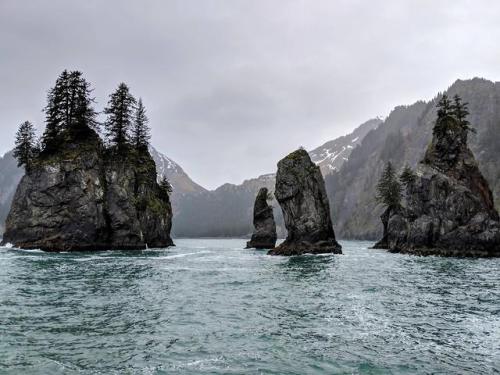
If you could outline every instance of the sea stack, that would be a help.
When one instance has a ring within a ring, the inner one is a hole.
[[[276,179],[275,197],[281,206],[288,235],[284,242],[268,253],[272,255],[299,255],[307,253],[317,254],[322,253],[342,253],[341,247],[336,241],[331,219],[328,199],[323,178],[319,167],[314,164],[305,150],[299,149],[279,161]]]
[[[164,247],[173,245],[170,235],[172,212],[168,194],[164,193],[156,180],[156,171],[154,161],[147,151],[139,154],[132,152],[114,156],[106,152],[97,134],[86,136],[84,141],[64,144],[57,153],[46,157],[39,157],[18,185],[7,220],[3,241],[20,248],[30,249],[35,248],[47,251],[74,251],[120,249],[142,249],[146,247]]]
[[[276,227],[273,212],[273,208],[267,203],[268,197],[268,189],[264,187],[259,190],[255,200],[253,216],[253,222],[255,229],[250,241],[247,244],[246,248],[267,249],[271,249],[275,247],[277,238]]]
[[[446,96],[441,101],[432,141],[417,168],[414,180],[406,185],[406,206],[390,218],[387,238],[389,251],[423,255],[457,256],[464,257],[485,257],[500,256],[500,230],[499,215],[495,208],[492,193],[487,182],[479,170],[477,162],[467,144],[467,135],[471,129],[468,123],[460,114],[460,107],[450,111]]]
[[[33,128],[29,122],[22,123],[17,135],[15,152],[20,165],[24,165],[26,173],[19,183],[7,218],[3,242],[25,249],[39,249],[47,251],[124,250],[152,247],[165,247],[173,245],[170,235],[172,212],[169,196],[170,186],[166,180],[158,183],[155,163],[148,150],[149,136],[148,122],[141,99],[135,107],[136,102],[125,83],[120,84],[105,109],[108,118],[104,125],[107,142],[106,146],[98,133],[90,86],[79,71],[65,71],[58,78],[55,85],[49,92],[46,109],[46,127],[39,146],[35,140]]]

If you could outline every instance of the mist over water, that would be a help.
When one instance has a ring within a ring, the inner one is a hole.
[[[66,374],[119,373],[157,374],[252,373],[326,374],[339,373],[393,374],[410,373],[500,373],[500,259],[461,259],[405,256],[367,249],[372,243],[343,241],[344,256],[269,257],[263,251],[243,250],[245,240],[184,239],[175,241],[178,247],[137,252],[111,252],[51,254],[2,248],[0,254],[0,373]]]

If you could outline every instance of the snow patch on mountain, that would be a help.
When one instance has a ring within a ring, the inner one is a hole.
[[[322,172],[324,175],[332,173],[340,169],[344,162],[347,161],[352,151],[357,145],[361,143],[366,134],[377,127],[382,121],[379,117],[368,121],[356,128],[352,133],[328,142],[321,146],[309,152],[312,160],[314,162],[320,167]]]

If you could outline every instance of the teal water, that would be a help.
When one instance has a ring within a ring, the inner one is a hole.
[[[358,374],[398,374],[461,373],[500,374],[500,259],[455,259],[405,256],[367,249],[369,242],[343,242],[344,255],[335,256],[269,257],[263,251],[243,250],[244,240],[185,240],[176,240],[176,248],[135,252],[112,252],[51,254],[0,248],[0,373],[13,374]]]

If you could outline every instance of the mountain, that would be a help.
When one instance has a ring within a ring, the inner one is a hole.
[[[319,166],[323,175],[325,176],[339,170],[343,163],[347,161],[353,149],[360,144],[368,132],[378,127],[383,121],[378,118],[369,120],[358,127],[351,133],[345,136],[340,137],[328,142],[317,148],[309,152],[312,161]]]
[[[180,165],[151,146],[150,153],[156,164],[157,172],[159,176],[166,176],[174,189],[171,195],[172,207],[174,214],[178,211],[178,207],[179,197],[187,193],[199,193],[207,191],[191,179]],[[13,156],[11,150],[2,157],[0,157],[0,233],[4,232],[4,223],[8,214],[15,191],[19,182],[24,174],[24,170],[17,167],[17,162]]]
[[[3,233],[5,221],[10,209],[10,207],[16,188],[24,173],[23,169],[17,167],[17,161],[13,156],[13,152],[9,151],[4,156],[0,157],[0,233]]]
[[[260,188],[265,187],[274,192],[275,174],[266,174],[253,179],[245,180],[241,185],[236,185],[227,183],[212,191],[205,191],[200,193],[184,194],[180,198],[179,206],[180,210],[175,217],[173,227],[174,236],[187,237],[228,237],[249,236],[253,230],[253,207],[256,195]],[[283,235],[283,219],[274,199],[272,203],[278,232],[278,236]]]
[[[383,209],[375,203],[376,184],[385,165],[390,160],[399,171],[407,164],[414,168],[422,158],[426,148],[432,137],[432,130],[436,115],[436,100],[440,97],[439,93],[435,98],[427,102],[419,101],[411,105],[396,107],[382,124],[368,133],[359,146],[352,151],[349,158],[338,171],[326,176],[327,190],[330,198],[335,230],[340,238],[376,239],[381,236],[382,227],[379,217]],[[444,92],[449,96],[460,95],[469,105],[469,120],[477,132],[470,137],[470,146],[479,164],[480,169],[488,181],[493,192],[497,208],[500,201],[500,170],[499,166],[500,152],[500,83],[478,78],[468,80],[458,80]]]
[[[175,203],[179,210],[175,212],[173,227],[174,236],[187,237],[229,237],[250,236],[253,231],[252,221],[254,200],[260,188],[265,187],[272,193],[275,187],[275,174],[271,173],[247,180],[238,185],[232,184],[225,184],[214,190],[184,194],[178,197],[179,201]],[[377,127],[383,121],[379,119],[372,119],[362,124],[350,134],[328,142],[310,152],[310,157],[320,168],[324,176],[339,169],[348,158],[356,145],[360,144],[367,133]],[[277,203],[273,201],[278,236],[282,237],[286,236],[282,213]]]
[[[406,163],[413,167],[421,160],[425,149],[432,136],[432,128],[436,115],[435,105],[439,94],[434,99],[396,107],[384,121],[373,119],[363,124],[350,134],[326,143],[310,152],[311,159],[320,166],[324,176],[337,238],[376,239],[380,237],[382,229],[379,218],[382,209],[375,204],[375,187],[386,162],[391,161],[400,170]],[[274,191],[275,175],[268,174],[247,180],[240,185],[226,184],[212,191],[208,191],[191,180],[178,164],[152,148],[151,153],[156,162],[159,174],[165,174],[173,185],[172,204],[174,213],[173,230],[174,236],[192,237],[245,236],[252,234],[252,209],[255,197],[262,186]],[[469,120],[478,133],[471,135],[470,146],[493,192],[496,206],[500,205],[500,94],[500,83],[478,78],[467,80],[458,80],[445,91],[450,96],[458,94],[469,103]],[[10,152],[0,159],[0,223],[4,222],[16,186],[22,174]],[[283,221],[280,210],[274,201],[274,211],[279,236],[284,237]]]
[[[182,168],[181,166],[174,161],[158,151],[154,147],[150,146],[149,150],[155,162],[158,175],[167,177],[172,186],[174,191],[182,194],[187,193],[197,193],[205,191],[207,190],[193,181]]]

